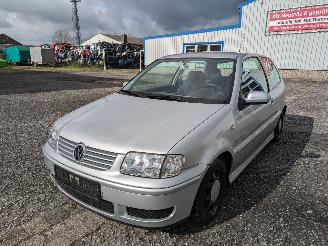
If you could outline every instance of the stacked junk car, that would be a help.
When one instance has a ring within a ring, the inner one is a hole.
[[[80,46],[76,46],[69,43],[65,43],[53,44],[49,47],[55,49],[56,63],[59,64],[82,64],[99,65],[103,66],[105,61],[106,67],[136,68],[140,66],[140,62],[144,63],[143,62],[143,45],[141,41],[136,38],[130,40],[138,40],[138,42],[129,42],[127,35],[119,36],[115,35],[111,35],[111,37],[120,37],[116,40],[110,38],[111,42],[100,40],[97,42],[88,41]]]
[[[90,44],[92,45],[80,45],[80,46],[69,43],[44,44],[36,47],[28,47],[23,51],[28,53],[23,59],[16,55],[18,58],[13,60],[10,54],[17,50],[16,54],[21,54],[22,46],[13,47],[7,48],[8,52],[4,52],[9,54],[5,58],[8,63],[40,65],[70,65],[77,64],[86,65],[105,66],[109,68],[138,68],[143,65],[143,44],[130,43],[126,41],[118,43],[110,42],[100,41]]]

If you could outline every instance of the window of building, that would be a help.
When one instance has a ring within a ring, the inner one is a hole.
[[[210,45],[210,51],[213,52],[217,52],[222,51],[222,45],[218,44],[220,45]]]
[[[188,45],[186,46],[185,47],[185,53],[192,53],[196,52],[196,46],[194,45]]]
[[[198,45],[197,48],[197,52],[207,52],[209,48],[209,45]]]
[[[185,53],[202,52],[216,52],[223,51],[223,42],[217,42],[215,43],[199,43],[184,45],[184,51]]]

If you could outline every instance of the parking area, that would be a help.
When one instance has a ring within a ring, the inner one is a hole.
[[[288,110],[283,139],[275,144],[269,144],[231,186],[220,215],[212,224],[201,227],[186,223],[181,228],[168,231],[162,230],[147,230],[133,227],[112,221],[95,214],[77,205],[62,195],[53,184],[44,166],[41,149],[43,144],[47,141],[48,130],[56,119],[79,107],[118,90],[123,82],[134,76],[136,71],[118,70],[103,72],[44,71],[3,68],[0,72],[0,236],[0,245],[175,245],[328,245],[328,239],[328,89],[328,72],[322,72],[307,74],[303,72],[284,72],[287,89]]]

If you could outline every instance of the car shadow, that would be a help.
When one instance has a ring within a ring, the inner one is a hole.
[[[221,224],[233,218],[246,212],[262,201],[266,197],[275,190],[283,179],[290,171],[300,157],[313,158],[319,158],[320,155],[313,153],[302,154],[306,146],[310,139],[313,129],[314,119],[309,117],[294,115],[287,115],[282,139],[276,143],[271,143],[265,147],[262,151],[252,162],[248,167],[235,181],[230,187],[225,199],[223,206],[219,215],[215,221],[209,224],[202,226],[198,226],[189,220],[180,225],[169,229],[165,229],[166,232],[182,235],[203,231],[208,229],[217,224]]]
[[[0,69],[0,95],[20,94],[46,92],[66,90],[92,89],[97,88],[104,88],[121,87],[124,82],[129,79],[125,79],[116,77],[100,77],[84,74],[79,74],[63,72],[37,71],[33,70],[13,69],[7,68],[5,69]]]

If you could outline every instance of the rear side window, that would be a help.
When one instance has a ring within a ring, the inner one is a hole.
[[[249,58],[244,60],[243,63],[243,70],[241,87],[241,91],[242,95],[246,98],[248,95],[250,91],[261,91],[268,92],[268,86],[266,78],[264,73],[263,68],[260,62],[257,58],[253,57],[255,58]]]
[[[218,63],[217,68],[223,77],[228,77],[233,75],[234,69],[234,61],[228,61],[224,62]]]
[[[269,85],[270,86],[270,90],[274,89],[275,87],[281,83],[281,78],[279,74],[278,70],[270,58],[264,57],[262,57],[261,60],[267,76]]]

